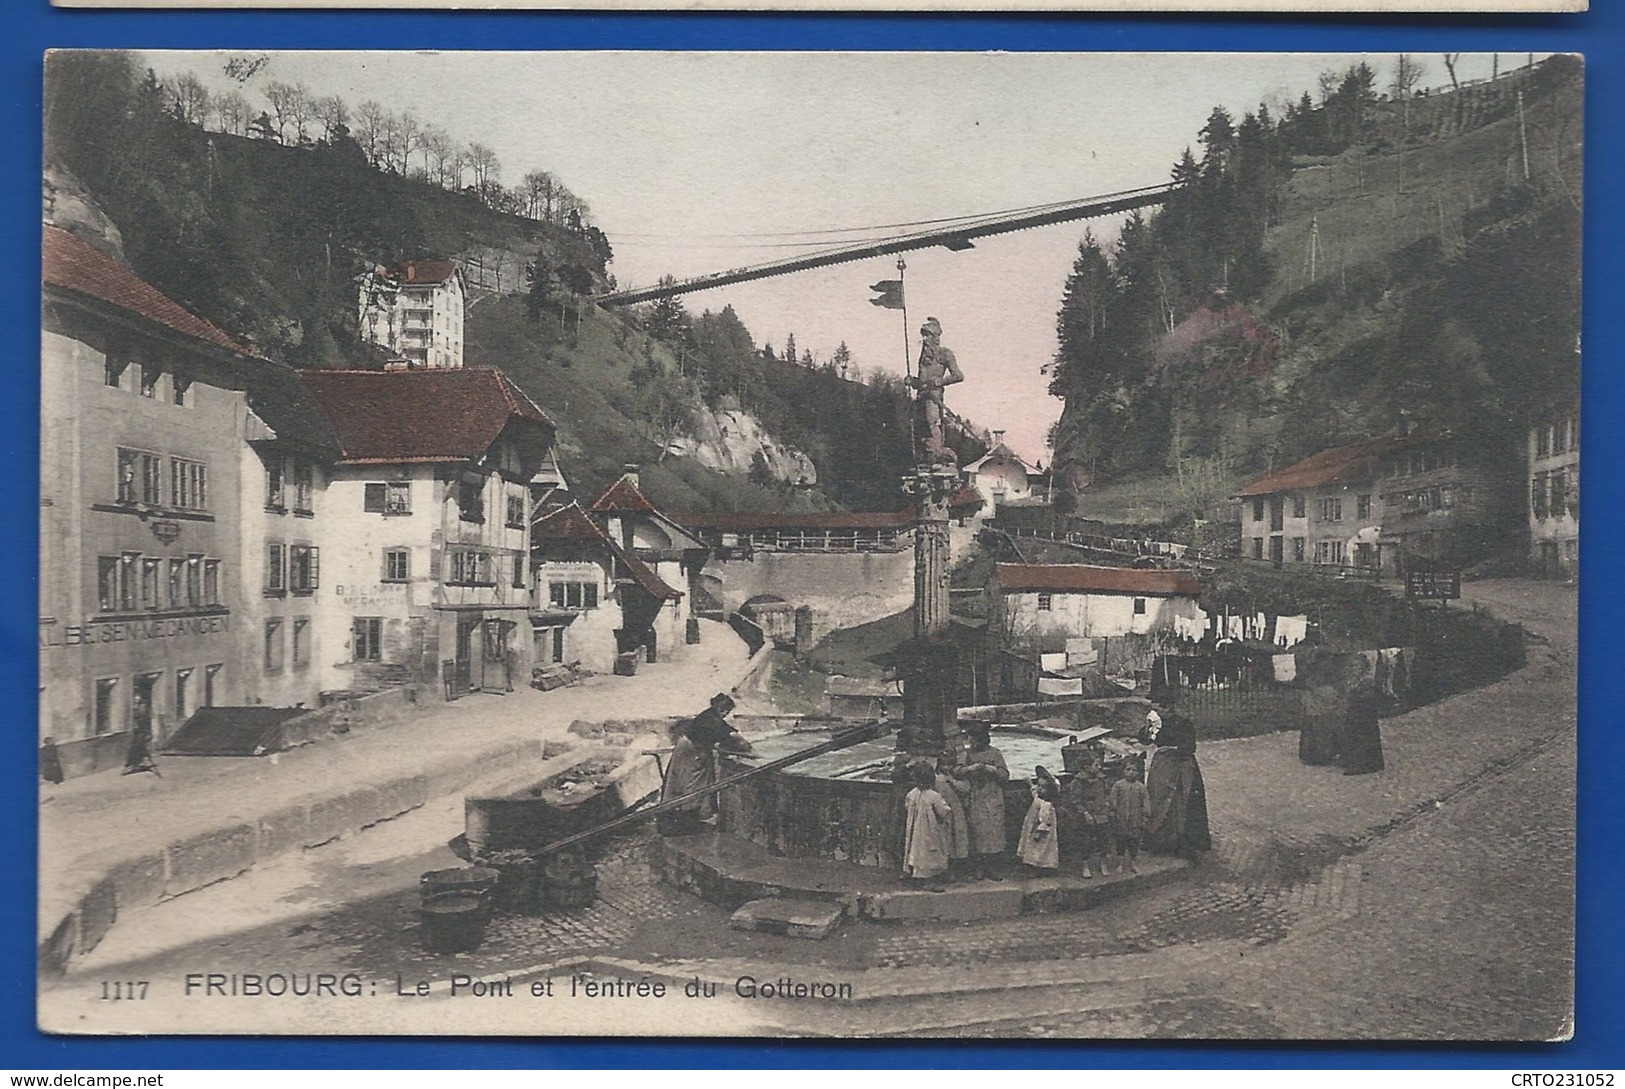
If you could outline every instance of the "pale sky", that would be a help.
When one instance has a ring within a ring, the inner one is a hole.
[[[497,152],[505,184],[514,185],[529,170],[547,169],[585,200],[615,249],[611,269],[623,288],[782,258],[853,234],[806,235],[1038,205],[1161,183],[1216,104],[1237,117],[1266,101],[1277,115],[1327,68],[1345,68],[1359,58],[1352,54],[732,53],[311,53],[277,53],[243,92],[258,105],[269,81],[302,82],[317,95],[339,94],[352,106],[369,98]],[[1117,219],[1054,226],[980,241],[969,251],[924,250],[906,254],[909,325],[937,316],[968,380],[948,392],[948,405],[982,427],[1000,429],[1024,457],[1048,462],[1043,436],[1061,410],[1040,370],[1055,353],[1054,323],[1064,284],[1085,227],[1114,238]],[[844,338],[860,367],[903,370],[901,314],[869,305],[871,282],[896,277],[895,258],[883,258],[695,293],[684,300],[693,314],[731,304],[757,339],[782,350],[788,333],[823,361]],[[222,53],[146,53],[161,76],[192,69],[215,90],[226,88]],[[1486,54],[1462,56],[1456,71],[1462,80],[1488,77],[1492,61]],[[1441,56],[1420,53],[1424,87],[1449,85]],[[1394,58],[1369,56],[1385,91]],[[1502,71],[1526,62],[1525,54],[1502,54]]]

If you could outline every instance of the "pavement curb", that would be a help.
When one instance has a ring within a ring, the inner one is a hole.
[[[237,819],[193,834],[149,852],[90,858],[77,887],[66,895],[69,906],[48,923],[43,904],[37,964],[41,974],[61,975],[75,959],[94,950],[125,912],[145,907],[239,876],[258,865],[284,855],[323,844],[402,815],[498,772],[514,777],[527,763],[534,764],[538,779],[548,773],[547,763],[568,764],[583,759],[581,748],[544,762],[542,739],[511,738],[485,746],[452,765],[406,775],[335,795],[311,795],[255,817]]]

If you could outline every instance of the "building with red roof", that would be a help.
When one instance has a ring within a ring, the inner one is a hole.
[[[458,369],[463,366],[466,283],[458,263],[444,259],[403,261],[394,266],[376,268],[358,277],[359,317],[362,340],[382,347],[389,357],[388,369]]]
[[[264,426],[255,409],[280,422],[275,394],[293,374],[252,356],[235,338],[163,293],[107,251],[49,223],[42,236],[40,603],[40,733],[55,749],[65,776],[122,765],[137,734],[147,738],[153,752],[201,705],[243,702],[259,690],[258,659],[245,652],[245,541],[240,475],[252,429]]]
[[[1100,567],[1091,565],[1000,563],[996,565],[990,591],[993,608],[993,630],[1004,633],[1015,644],[1058,648],[1066,639],[1105,638],[1173,632],[1179,619],[1194,620],[1198,615],[1202,587],[1193,574],[1182,570]]]
[[[339,447],[324,498],[327,573],[334,597],[322,620],[330,688],[369,689],[398,683],[443,684],[453,696],[467,691],[505,691],[529,682],[532,656],[531,485],[553,479],[554,424],[542,410],[498,370],[432,369],[400,371],[303,371],[300,375]]]
[[[537,666],[574,665],[603,673],[612,671],[617,656],[633,649],[661,645],[659,626],[665,613],[674,611],[684,594],[661,579],[655,570],[613,539],[576,503],[572,502],[539,515],[532,524],[532,557],[535,592],[531,620]]]

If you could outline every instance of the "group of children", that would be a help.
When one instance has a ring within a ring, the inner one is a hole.
[[[904,879],[923,883],[928,889],[941,889],[950,873],[964,865],[976,879],[989,878],[996,859],[1005,852],[1003,786],[1009,776],[1002,757],[992,746],[986,731],[972,731],[971,749],[963,763],[919,760],[908,766],[912,787],[905,800]],[[1037,766],[1031,785],[1031,798],[1015,855],[1030,875],[1057,871],[1064,842],[1067,855],[1083,859],[1082,877],[1107,876],[1109,861],[1115,861],[1118,872],[1135,873],[1141,838],[1146,829],[1149,806],[1142,768],[1137,760],[1124,761],[1121,777],[1109,783],[1098,752],[1087,751],[1083,767],[1065,787],[1045,767]]]

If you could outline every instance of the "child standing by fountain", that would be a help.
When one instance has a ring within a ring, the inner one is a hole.
[[[903,860],[903,873],[905,880],[924,883],[932,892],[943,889],[943,876],[948,868],[951,851],[951,812],[948,803],[935,788],[936,772],[932,762],[921,760],[909,765],[911,781],[915,784],[905,798],[905,830]]]
[[[1025,864],[1030,875],[1039,875],[1059,868],[1059,854],[1055,802],[1059,795],[1059,784],[1043,766],[1037,766],[1031,787],[1032,799],[1022,829],[1017,854],[1021,862]]]
[[[969,827],[966,819],[964,801],[949,774],[952,764],[950,758],[942,757],[937,760],[933,788],[942,796],[950,811],[949,820],[950,852],[948,866],[950,878],[957,876],[962,877],[963,864],[969,856],[970,848]]]
[[[961,762],[953,770],[953,780],[961,787],[969,833],[970,866],[975,877],[983,880],[991,878],[995,862],[1007,849],[1004,825],[1004,786],[1010,776],[1003,755],[991,743],[991,732],[985,723],[970,723],[965,727],[971,746]]]
[[[1112,787],[1109,798],[1115,853],[1120,860],[1119,872],[1137,873],[1136,861],[1142,836],[1146,827],[1148,804],[1147,789],[1141,780],[1142,772],[1138,761],[1130,761],[1122,776]]]

